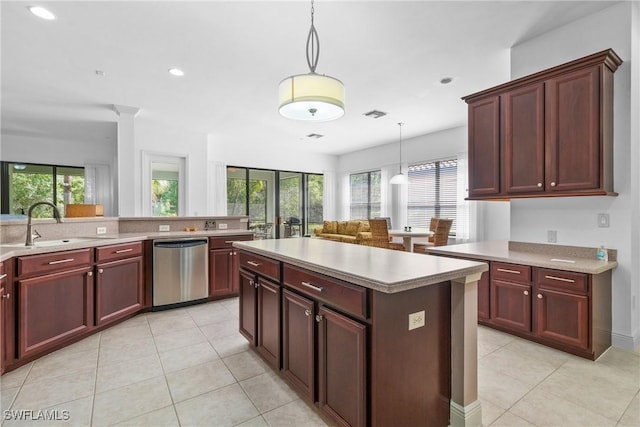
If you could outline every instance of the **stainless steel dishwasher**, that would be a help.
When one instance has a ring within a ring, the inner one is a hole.
[[[153,309],[159,309],[168,308],[198,302],[207,298],[209,294],[208,287],[208,240],[204,237],[194,239],[153,240]]]

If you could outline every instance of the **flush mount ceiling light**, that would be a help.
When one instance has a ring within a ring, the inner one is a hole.
[[[169,74],[174,75],[172,76],[180,77],[184,76],[184,71],[181,70],[181,69],[173,67],[168,69]]]
[[[402,173],[402,129],[403,123],[398,123],[399,127],[400,136],[399,141],[399,173],[393,176],[390,181],[390,184],[397,185],[401,185],[408,184],[408,180],[407,176]]]
[[[317,74],[316,69],[319,57],[320,46],[317,32],[314,23],[314,0],[311,0],[311,26],[307,37],[306,52],[307,63],[311,72],[307,74],[295,75],[288,77],[280,82],[279,89],[279,111],[282,116],[295,120],[322,121],[333,120],[344,116],[344,103],[345,95],[343,83],[339,80],[329,76]]]
[[[38,6],[32,6],[28,8],[31,13],[36,16],[42,19],[49,20],[54,20],[57,18],[56,17],[53,13],[46,9],[42,7]]]

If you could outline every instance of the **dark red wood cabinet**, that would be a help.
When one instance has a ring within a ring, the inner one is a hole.
[[[610,49],[464,97],[468,105],[469,145],[469,199],[499,199],[523,197],[590,195],[615,195],[613,188],[613,74],[623,61]]]
[[[238,295],[239,289],[239,278],[237,274],[238,264],[238,251],[232,246],[234,241],[243,241],[252,240],[253,235],[231,235],[223,237],[211,237],[209,240],[209,296],[213,299],[223,298]]]
[[[316,364],[315,349],[315,305],[313,301],[285,288],[282,293],[282,340],[283,344],[282,357],[282,373],[296,389],[306,398],[311,401],[315,401],[315,368]]]
[[[13,260],[11,259],[0,263],[0,344],[1,348],[0,355],[0,374],[4,372],[7,367],[12,364],[15,359],[15,296],[13,278]]]
[[[511,330],[527,333],[531,332],[531,278],[530,267],[504,263],[493,262],[490,267],[491,281],[491,320],[493,324],[502,326]]]
[[[143,276],[144,270],[142,252],[143,246],[141,242],[104,246],[96,249],[96,260],[95,309],[96,325],[102,326],[141,310],[144,304],[144,280]]]

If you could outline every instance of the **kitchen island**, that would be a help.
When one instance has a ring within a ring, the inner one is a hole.
[[[297,390],[300,395],[339,425],[370,426],[407,425],[436,426],[456,425],[481,426],[481,410],[477,395],[477,281],[488,266],[484,263],[430,256],[310,238],[234,242],[240,253],[240,331],[255,347],[257,352]]]

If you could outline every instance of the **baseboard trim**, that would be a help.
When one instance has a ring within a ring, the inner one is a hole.
[[[640,346],[640,334],[635,337],[627,335],[616,333],[612,333],[611,338],[612,342],[612,346],[624,349],[633,352]]]
[[[482,427],[482,419],[481,404],[479,400],[478,400],[464,407],[452,401],[450,403],[450,427]]]

